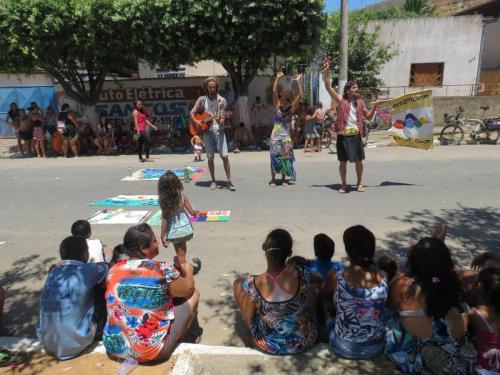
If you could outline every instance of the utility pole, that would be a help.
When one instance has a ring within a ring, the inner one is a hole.
[[[340,61],[339,72],[338,91],[342,96],[344,87],[347,81],[348,73],[348,27],[349,9],[348,11],[349,1],[347,0],[341,0],[341,26],[340,35],[341,39],[340,44]]]

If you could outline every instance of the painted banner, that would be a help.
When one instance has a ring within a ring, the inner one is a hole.
[[[15,138],[15,131],[6,120],[7,113],[10,109],[10,103],[16,103],[19,109],[26,109],[30,107],[32,101],[36,102],[45,114],[48,106],[51,106],[57,112],[58,108],[54,86],[28,86],[26,87],[0,87],[0,138]]]
[[[381,106],[382,110],[388,109],[392,116],[392,125],[390,133],[394,140],[395,144],[402,146],[424,149],[431,149],[433,146],[433,115],[432,90],[428,90],[408,94],[386,101]]]

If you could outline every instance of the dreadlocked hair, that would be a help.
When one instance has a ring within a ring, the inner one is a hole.
[[[181,182],[177,176],[172,172],[168,171],[163,175],[160,178],[158,182],[158,198],[163,218],[167,220],[171,219],[182,206],[182,196],[183,186]]]

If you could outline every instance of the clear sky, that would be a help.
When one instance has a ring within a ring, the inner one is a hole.
[[[352,9],[356,9],[360,8],[376,3],[383,1],[381,0],[349,0],[349,8]],[[326,0],[326,5],[325,10],[328,11],[334,11],[339,9],[340,8],[341,0]]]

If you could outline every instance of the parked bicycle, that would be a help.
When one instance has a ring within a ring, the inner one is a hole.
[[[389,130],[392,126],[392,115],[388,108],[381,107],[376,110],[371,121],[366,121],[366,126],[370,129],[367,131]]]
[[[461,144],[464,139],[465,134],[468,134],[470,142],[492,144],[496,144],[500,136],[500,117],[491,117],[483,119],[485,113],[489,110],[489,106],[482,106],[483,114],[480,119],[466,118],[462,116],[465,110],[461,105],[455,110],[455,116],[451,116],[445,112],[444,117],[445,125],[440,134],[440,140],[441,144]]]

